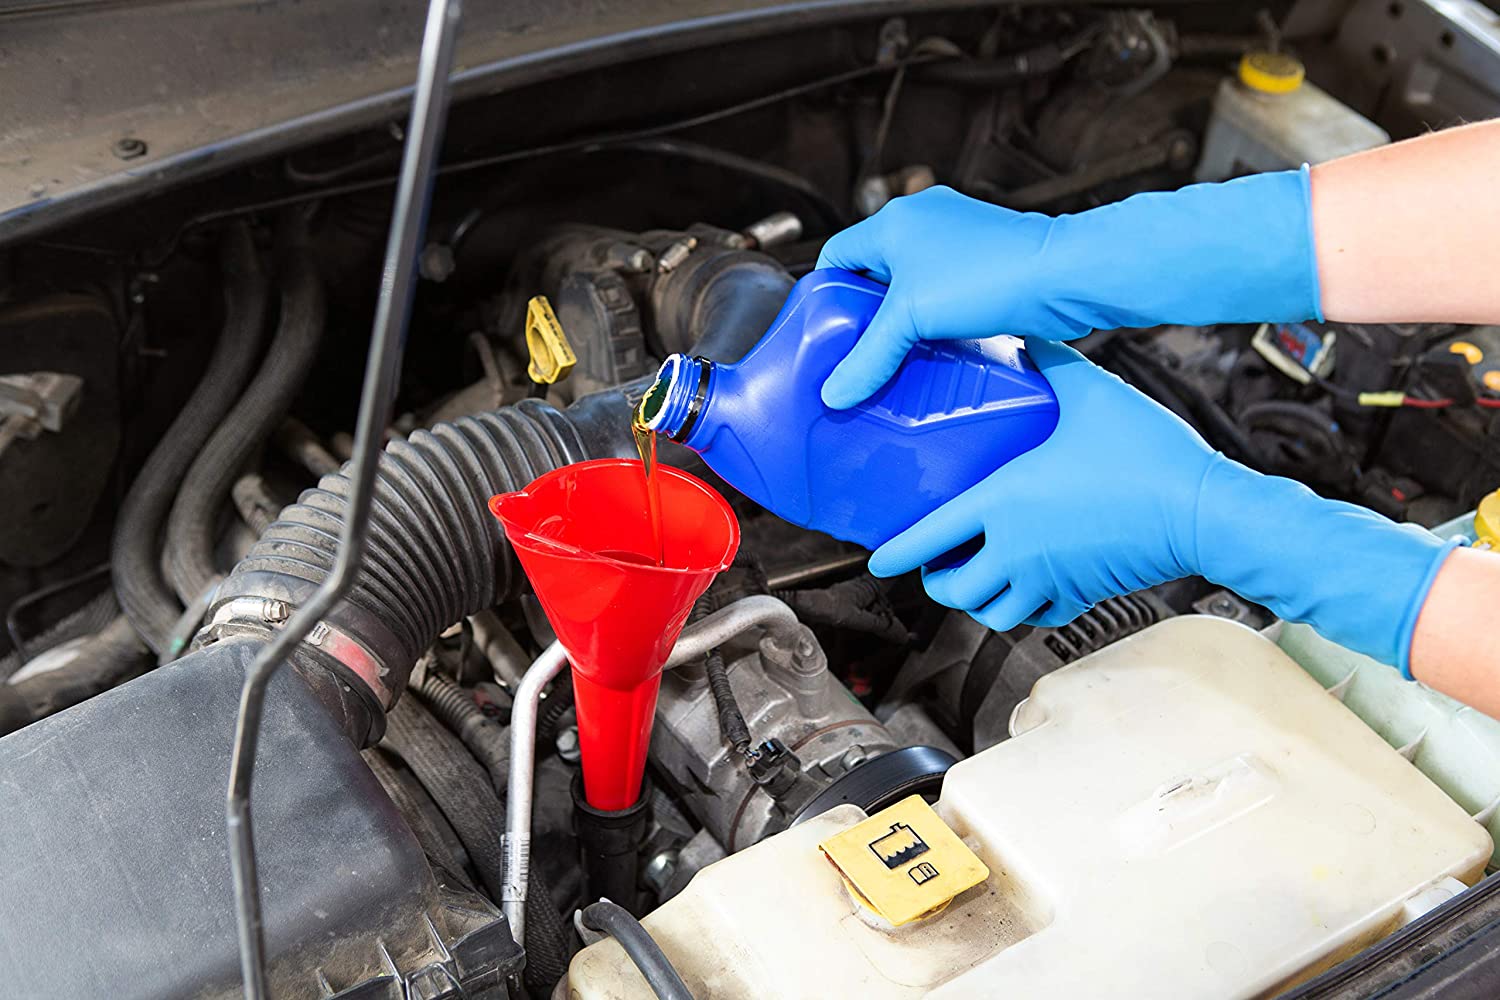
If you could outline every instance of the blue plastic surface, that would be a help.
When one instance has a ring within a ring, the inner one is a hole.
[[[769,330],[739,363],[711,366],[706,396],[685,440],[728,483],[785,520],[873,549],[1012,459],[1044,441],[1056,427],[1057,399],[1016,338],[919,342],[887,385],[864,403],[847,410],[831,410],[820,401],[820,386],[870,322],[887,287],[842,270],[823,268],[798,281]],[[700,363],[679,364],[660,411],[658,431],[678,434],[687,421]]]

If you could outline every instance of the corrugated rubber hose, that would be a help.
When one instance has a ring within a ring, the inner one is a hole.
[[[256,376],[196,457],[181,484],[167,521],[164,564],[166,576],[185,607],[197,600],[222,574],[213,561],[219,516],[235,482],[247,462],[276,429],[301,388],[321,344],[325,317],[325,297],[315,262],[306,241],[306,226],[299,220],[286,226],[285,252],[280,257],[281,310],[278,328]]]
[[[357,640],[379,663],[392,696],[399,696],[414,662],[447,625],[516,595],[525,582],[497,520],[486,509],[490,495],[520,488],[553,468],[589,457],[577,430],[564,414],[536,399],[436,426],[390,442],[379,460],[365,561],[347,597],[324,620]],[[349,488],[347,469],[328,475],[284,510],[218,589],[209,619],[225,602],[246,598],[272,599],[297,607],[308,599],[333,566]]]
[[[500,835],[505,829],[504,808],[490,787],[490,778],[455,735],[442,726],[422,704],[408,697],[389,714],[385,743],[400,756],[432,797],[457,834],[491,899],[499,900],[503,881],[503,860]],[[532,868],[526,908],[527,934],[526,986],[537,996],[548,996],[556,983],[566,972],[569,955],[569,933],[552,901],[545,885],[538,881],[539,871]]]
[[[183,477],[211,434],[217,429],[252,375],[261,343],[268,284],[259,264],[247,225],[236,222],[226,230],[222,251],[226,305],[224,326],[201,381],[137,474],[118,512],[112,543],[113,582],[120,607],[142,639],[158,654],[164,653],[183,607],[159,573],[159,533]]]

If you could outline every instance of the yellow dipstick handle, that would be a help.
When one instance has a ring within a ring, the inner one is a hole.
[[[528,303],[525,330],[525,337],[529,356],[528,375],[535,384],[552,385],[566,378],[576,364],[576,356],[548,299],[544,296],[535,296]]]

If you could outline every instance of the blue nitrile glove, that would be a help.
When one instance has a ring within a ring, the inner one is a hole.
[[[821,395],[829,407],[848,408],[874,393],[890,378],[910,347],[920,339],[979,338],[1005,333],[1069,340],[1095,329],[1237,322],[1292,322],[1321,316],[1307,172],[1306,168],[1133,197],[1082,213],[1057,217],[1011,211],[938,187],[891,201],[874,216],[832,237],[823,248],[817,266],[862,271],[892,287],[883,304],[851,353],[826,380]]]
[[[1270,609],[1284,619],[1309,623],[1327,638],[1408,671],[1407,658],[1417,614],[1441,562],[1452,546],[1417,526],[1398,525],[1365,508],[1321,498],[1298,482],[1256,473],[1213,451],[1192,428],[1166,409],[1063,345],[1030,338],[1026,347],[1058,395],[1060,420],[1052,436],[879,548],[870,560],[870,572],[886,578],[926,566],[980,534],[984,546],[965,562],[945,569],[924,568],[924,584],[932,598],[1000,631],[1022,624],[1061,626],[1103,599],[1185,576],[1200,575]]]

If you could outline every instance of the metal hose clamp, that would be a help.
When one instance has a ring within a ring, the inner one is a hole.
[[[199,648],[236,635],[264,638],[285,625],[295,608],[287,602],[269,598],[237,597],[219,606],[195,640]],[[395,702],[395,694],[385,682],[386,669],[375,656],[352,636],[325,621],[318,621],[302,642],[346,669],[373,693],[383,710],[389,711]]]

